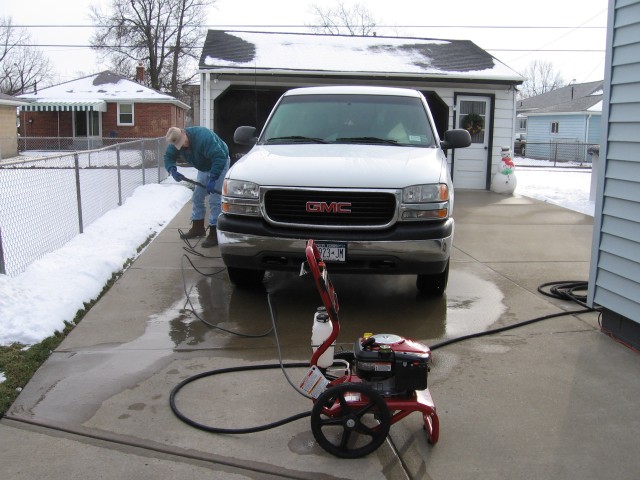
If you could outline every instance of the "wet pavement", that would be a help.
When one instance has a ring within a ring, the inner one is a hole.
[[[429,384],[440,418],[440,442],[434,446],[427,444],[420,414],[415,413],[392,426],[387,442],[367,457],[348,461],[331,456],[315,443],[308,417],[266,431],[248,434],[213,434],[196,429],[175,418],[169,407],[169,393],[184,378],[215,369],[275,363],[277,356],[267,293],[275,310],[279,343],[285,363],[309,361],[312,317],[321,301],[310,278],[291,273],[268,273],[263,288],[247,291],[231,286],[216,249],[194,249],[205,257],[186,252],[176,230],[189,226],[188,204],[92,309],[39,370],[0,423],[0,467],[8,478],[218,478],[222,479],[319,478],[423,479],[636,478],[639,449],[636,404],[640,395],[639,356],[599,332],[597,312],[569,315],[434,350]],[[337,348],[350,349],[363,332],[394,333],[432,345],[447,339],[563,311],[580,310],[577,304],[540,295],[536,288],[544,282],[588,279],[593,218],[531,199],[483,192],[457,191],[455,209],[456,227],[448,291],[442,299],[426,298],[416,293],[414,276],[331,275],[340,300],[341,331]],[[223,428],[244,428],[268,423],[311,409],[311,402],[294,391],[278,368],[203,378],[186,386],[177,396],[178,409],[197,422]],[[289,368],[289,377],[297,383],[306,368]]]

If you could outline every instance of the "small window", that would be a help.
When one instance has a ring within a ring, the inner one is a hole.
[[[527,120],[526,118],[521,118],[523,119],[519,119],[519,129],[522,130],[526,130]]]
[[[123,103],[118,103],[118,118],[117,125],[134,125],[134,104],[130,103],[131,104]]]
[[[559,133],[559,122],[552,122],[551,125],[551,132],[552,134],[556,134]]]

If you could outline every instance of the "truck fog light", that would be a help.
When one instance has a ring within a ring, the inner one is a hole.
[[[233,214],[249,216],[259,216],[260,212],[259,207],[254,205],[233,204],[227,203],[222,203],[221,208],[222,212],[229,214]]]
[[[403,220],[410,220],[433,219],[442,219],[447,218],[448,214],[448,209],[444,208],[445,209],[429,210],[407,210],[403,212],[402,216]]]

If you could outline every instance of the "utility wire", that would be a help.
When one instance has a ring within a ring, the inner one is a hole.
[[[437,25],[375,25],[374,28],[445,28],[500,29],[575,29],[579,28],[586,29],[605,29],[607,26],[559,26],[505,25],[445,25],[439,24]],[[203,25],[203,28],[321,28],[325,25],[291,25],[287,24],[277,25],[248,24],[246,25],[219,24],[217,25]],[[26,24],[22,25],[12,25],[12,27],[19,28],[90,28],[111,27],[115,29],[116,25],[83,25],[79,24],[69,25],[39,24]],[[337,27],[347,27],[347,25],[337,25]]]
[[[524,52],[561,52],[584,53],[593,53],[604,52],[604,49],[542,49],[538,48],[534,49],[516,49],[494,48],[483,48],[487,51],[501,51]],[[108,49],[112,49],[112,46],[100,46],[96,47],[89,45],[67,44],[16,44],[15,47],[29,47],[52,48],[85,48]],[[118,48],[139,48],[139,46],[118,45]],[[202,48],[202,46],[197,46],[193,48]]]

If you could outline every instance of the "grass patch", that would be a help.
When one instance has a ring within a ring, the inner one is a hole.
[[[18,343],[0,347],[0,370],[7,379],[0,385],[0,418],[5,414],[20,392],[42,364],[58,346],[73,327],[71,323],[67,323],[63,332],[58,332],[39,343],[28,348]]]
[[[0,371],[7,379],[0,384],[0,419],[4,416],[19,394],[38,369],[47,359],[53,351],[57,348],[67,335],[82,319],[93,306],[116,282],[133,262],[133,257],[125,262],[122,270],[113,274],[96,299],[84,305],[84,309],[78,311],[72,322],[65,321],[65,329],[56,332],[39,343],[29,346],[17,343],[6,346],[0,346]],[[138,255],[150,242],[155,235],[151,235],[137,250]]]

